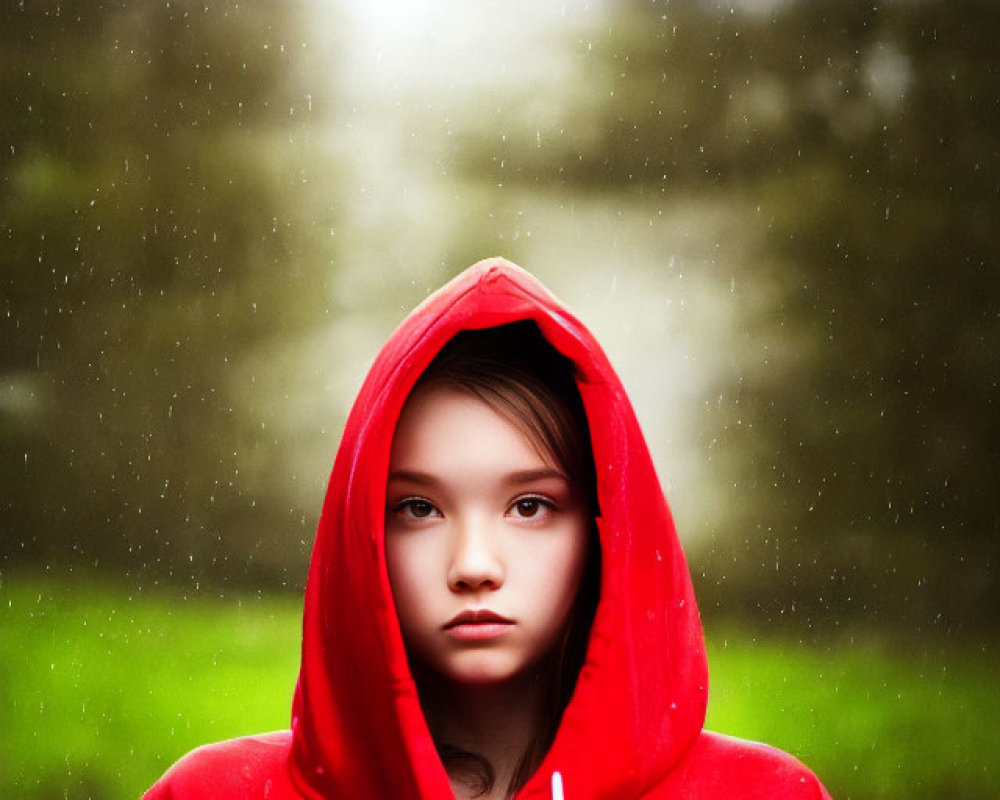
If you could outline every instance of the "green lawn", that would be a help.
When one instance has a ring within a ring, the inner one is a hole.
[[[995,730],[1000,714],[1000,670],[993,645],[988,653],[970,646],[957,650],[932,646],[933,655],[915,647],[888,649],[872,638],[816,648],[776,640],[754,641],[744,636],[712,636],[708,642],[712,677],[708,727],[732,734],[765,741],[795,754],[818,773],[837,800],[897,799],[976,800],[1000,797],[1000,739]]]
[[[135,798],[184,751],[210,740],[287,727],[291,694],[297,672],[300,619],[299,603],[292,599],[262,602],[252,597],[186,600],[159,595],[129,595],[121,591],[18,580],[4,582],[0,595],[0,724],[5,739],[0,755],[0,798]]]
[[[163,593],[142,594],[43,580],[5,579],[0,584],[0,729],[5,734],[0,756],[0,798],[134,798],[179,755],[199,743],[286,726],[298,660],[299,604],[295,599],[242,597],[183,599]],[[838,800],[870,798],[993,798],[1000,788],[1000,743],[992,728],[1000,718],[1000,685],[995,664],[980,651],[931,656],[880,649],[876,644],[848,643],[820,650],[796,644],[725,634],[710,639],[713,684],[708,726],[733,734],[762,739],[793,752],[816,769]]]

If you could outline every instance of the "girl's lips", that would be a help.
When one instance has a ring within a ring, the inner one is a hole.
[[[514,625],[514,621],[487,609],[463,611],[450,620],[443,626],[443,630],[452,638],[462,641],[484,641],[496,638],[504,634]]]

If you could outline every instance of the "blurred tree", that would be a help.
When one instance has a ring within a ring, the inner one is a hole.
[[[722,481],[732,484],[730,518],[696,559],[707,604],[807,625],[835,625],[852,615],[888,624],[905,619],[946,629],[959,622],[992,627],[1000,616],[1000,515],[992,495],[1000,482],[997,394],[1000,377],[1000,283],[996,273],[1000,245],[990,231],[1000,212],[1000,67],[991,39],[1000,26],[1000,6],[978,0],[862,4],[796,1],[727,3],[633,0],[615,5],[608,26],[580,45],[591,94],[552,124],[568,136],[544,136],[535,130],[507,130],[502,160],[473,137],[465,159],[469,169],[491,169],[496,180],[551,180],[568,187],[629,189],[660,204],[694,193],[725,192],[737,208],[753,208],[767,238],[758,273],[741,278],[746,316],[733,344],[751,355],[705,399],[705,445]],[[595,108],[596,124],[579,110]]]
[[[267,548],[272,572],[300,549],[287,547],[289,504],[268,479],[281,476],[279,443],[267,442],[272,466],[261,467],[253,488],[239,471],[261,445],[262,432],[233,409],[244,386],[234,364],[253,344],[304,325],[323,312],[324,299],[312,232],[297,214],[309,171],[310,76],[294,6],[263,3],[103,2],[78,0],[60,5],[5,3],[0,21],[4,65],[0,89],[3,138],[0,154],[0,241],[4,242],[0,286],[0,440],[1,446],[0,563],[72,561],[126,564],[133,574],[198,578],[225,568],[238,575],[254,568],[256,554]]]
[[[961,625],[994,627],[1000,611],[1000,516],[993,498],[1000,476],[996,455],[1000,440],[1000,418],[996,407],[1000,362],[1000,281],[995,270],[1000,247],[988,231],[1000,212],[1000,70],[990,34],[1000,23],[1000,10],[988,3],[886,4],[861,11],[843,3],[801,9],[794,31],[777,39],[798,41],[834,74],[812,78],[823,122],[783,168],[759,187],[760,202],[771,213],[772,279],[783,288],[770,313],[748,332],[763,337],[777,322],[796,343],[797,353],[789,374],[774,373],[761,364],[732,395],[731,412],[757,428],[734,435],[754,439],[757,458],[743,466],[742,482],[761,511],[742,528],[757,533],[748,547],[751,563],[782,561],[777,577],[785,589],[765,600],[762,587],[752,593],[775,617],[796,603],[815,620],[833,621],[851,610],[883,624],[906,620],[945,631]]]

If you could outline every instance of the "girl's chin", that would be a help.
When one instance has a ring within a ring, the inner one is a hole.
[[[503,685],[509,683],[519,677],[521,671],[505,668],[479,665],[472,667],[466,667],[447,671],[444,676],[450,683],[470,687],[486,687],[494,685]]]
[[[499,688],[520,684],[524,682],[535,683],[545,671],[545,659],[531,660],[511,657],[511,654],[495,650],[482,650],[453,653],[447,659],[411,660],[411,668],[417,681],[427,688],[435,686],[440,688],[451,687],[473,689]]]
[[[498,688],[520,684],[524,682],[535,683],[539,677],[540,671],[537,663],[529,664],[502,662],[485,663],[481,662],[456,665],[438,674],[445,680],[453,685],[471,689]]]

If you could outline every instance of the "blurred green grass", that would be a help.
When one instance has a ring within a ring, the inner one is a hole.
[[[808,764],[820,777],[837,800],[923,799],[984,800],[1000,796],[1000,740],[995,733],[996,720],[1000,720],[1000,676],[995,645],[901,641],[895,633],[890,643],[873,634],[851,640],[848,636],[831,643],[809,645],[783,640],[758,639],[741,632],[709,637],[711,688],[707,727],[739,736],[765,741],[792,753]]]
[[[293,597],[185,597],[166,592],[130,593],[120,588],[24,577],[0,581],[0,728],[5,736],[0,754],[0,798],[135,798],[182,753],[207,741],[286,727],[298,661],[300,602]],[[1000,742],[992,731],[1000,714],[1000,683],[992,654],[969,646],[959,650],[886,648],[874,637],[819,646],[752,637],[744,631],[722,631],[709,638],[712,689],[708,726],[727,733],[764,740],[798,755],[818,772],[837,800],[995,797],[1000,786]]]
[[[5,740],[0,756],[0,797],[37,798],[136,798],[183,752],[211,740],[287,727],[299,653],[300,603],[293,598],[228,597],[224,600],[127,592],[120,589],[24,579],[4,580],[0,591],[0,726]]]

